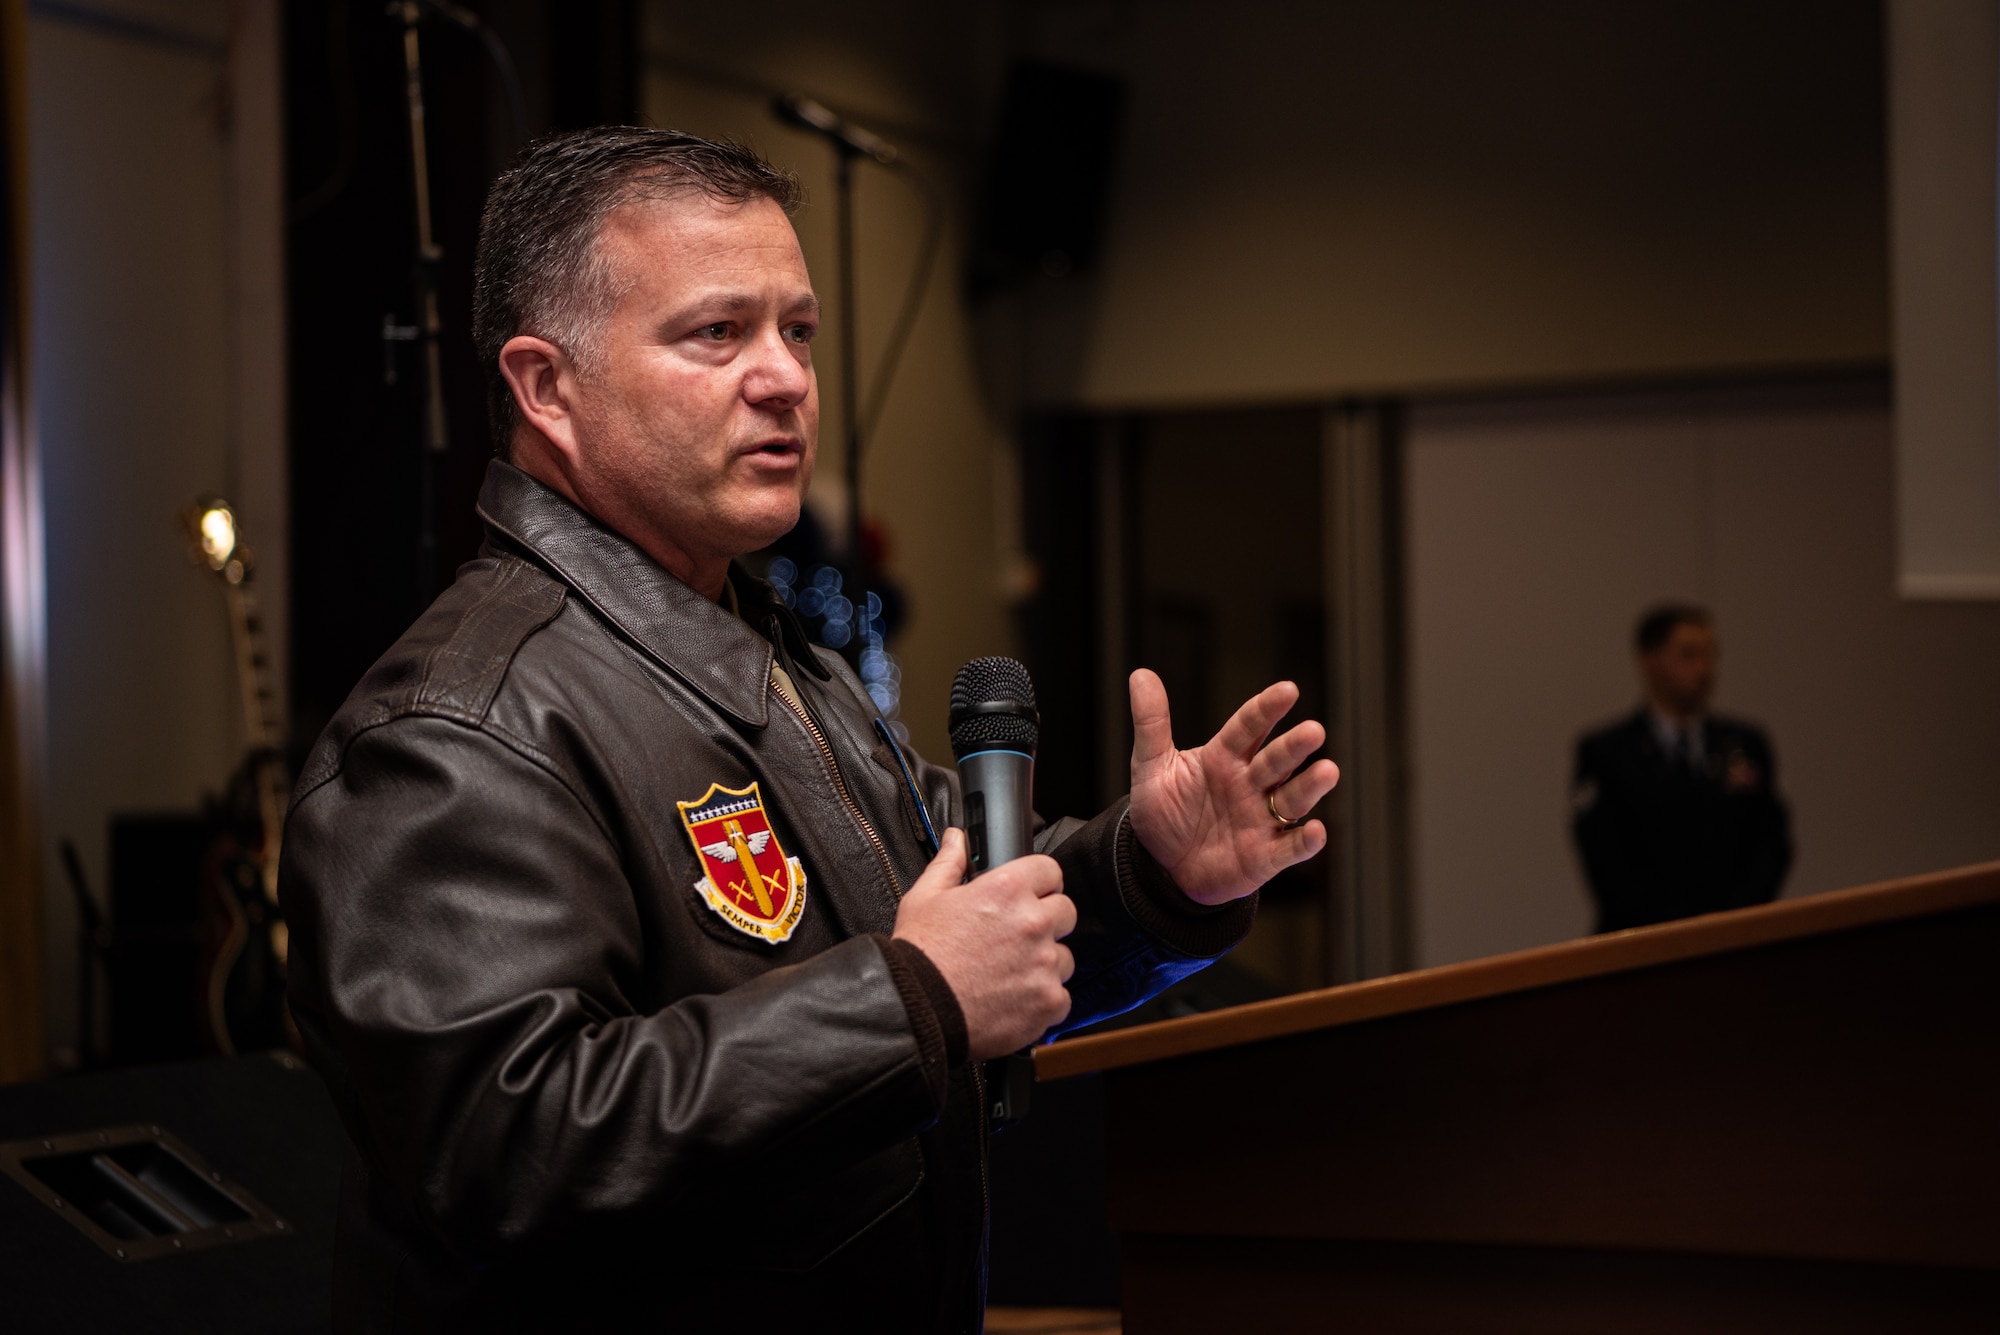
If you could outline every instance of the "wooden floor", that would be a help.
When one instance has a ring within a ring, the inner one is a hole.
[[[1121,1335],[1121,1315],[1116,1309],[992,1307],[987,1310],[985,1329],[988,1335]]]

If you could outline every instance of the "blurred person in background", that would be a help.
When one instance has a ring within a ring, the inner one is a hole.
[[[1713,619],[1704,608],[1669,603],[1646,612],[1637,626],[1635,647],[1645,700],[1631,716],[1580,739],[1572,788],[1574,836],[1597,910],[1597,932],[1608,932],[1766,902],[1776,898],[1793,858],[1788,813],[1776,789],[1774,754],[1765,732],[1748,722],[1708,712],[1717,677],[1718,645]]]

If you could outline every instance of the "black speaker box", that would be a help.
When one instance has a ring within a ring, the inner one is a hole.
[[[1039,276],[1058,278],[1089,271],[1097,262],[1125,93],[1122,81],[1100,73],[1022,60],[1010,69],[990,155],[971,278],[975,295]]]
[[[201,814],[157,813],[115,816],[110,823],[110,916],[112,929],[108,965],[110,1063],[124,1065],[199,1057],[206,1051],[201,1026],[200,886],[204,863],[217,832],[216,822]]]
[[[6,1258],[0,1327],[45,1335],[318,1334],[330,1330],[331,1262],[343,1133],[320,1079],[288,1052],[141,1067],[0,1088],[0,1255]]]

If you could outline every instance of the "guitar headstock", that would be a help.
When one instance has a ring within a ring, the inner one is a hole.
[[[222,497],[212,495],[198,498],[194,505],[181,512],[181,519],[190,547],[191,560],[208,568],[233,586],[245,583],[252,574],[252,553],[244,544],[233,507]]]

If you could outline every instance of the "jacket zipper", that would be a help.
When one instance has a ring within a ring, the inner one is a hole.
[[[822,731],[802,706],[792,702],[773,686],[770,690],[803,724],[814,741],[842,799],[873,847],[899,897],[901,892],[900,885],[883,843],[848,790],[836,759]],[[990,1225],[990,1187],[986,1157],[986,1087],[981,1062],[970,1062],[976,1102],[975,1131],[981,1198],[981,1222],[982,1238]],[[976,1287],[983,1290],[985,1280],[981,1277],[975,1280]],[[976,1318],[971,1330],[977,1330],[981,1324]]]
[[[874,849],[887,875],[889,884],[900,900],[901,886],[882,841],[857,804],[845,783],[833,752],[822,731],[802,706],[794,704],[773,686],[770,691],[804,724],[820,751],[824,762],[843,801]]]
[[[984,1062],[971,1060],[968,1064],[971,1068],[978,1106],[978,1115],[975,1121],[982,1206],[981,1228],[983,1238],[990,1229],[990,1207],[987,1156],[990,1131],[990,1112],[987,1101],[988,1096],[984,1076]]]

